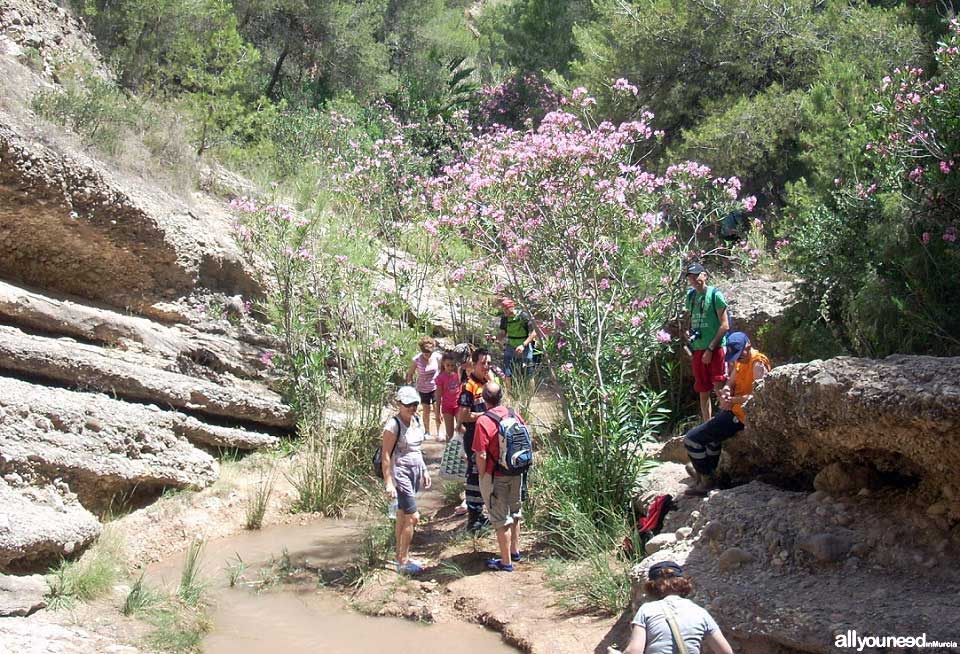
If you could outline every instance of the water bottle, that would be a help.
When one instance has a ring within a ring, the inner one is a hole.
[[[393,520],[396,519],[398,508],[398,498],[393,498],[389,506],[388,511],[388,517]]]

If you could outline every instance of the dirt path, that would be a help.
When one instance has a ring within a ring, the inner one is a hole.
[[[465,517],[454,515],[455,502],[445,505],[438,468],[444,445],[431,441],[424,448],[425,457],[436,484],[418,498],[422,519],[413,541],[411,555],[426,562],[425,572],[415,580],[408,580],[388,570],[371,575],[354,597],[354,604],[361,611],[376,615],[396,615],[435,622],[464,620],[481,623],[501,633],[505,641],[528,653],[563,654],[606,653],[608,645],[623,641],[627,633],[627,615],[616,618],[577,614],[561,607],[559,595],[548,585],[543,566],[543,554],[537,551],[529,534],[521,538],[527,559],[516,566],[513,573],[487,571],[485,561],[496,556],[496,538],[491,534],[475,539],[464,534]]]

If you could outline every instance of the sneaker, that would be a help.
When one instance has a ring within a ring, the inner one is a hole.
[[[460,504],[460,505],[456,507],[454,511],[454,515],[462,515],[466,514],[468,510],[465,501]]]
[[[524,558],[521,552],[517,551],[519,552],[511,552],[511,562],[521,562],[525,559]]]
[[[443,443],[447,441],[447,437],[445,436],[446,435],[438,434],[436,438],[437,443],[438,442]]]
[[[397,567],[399,573],[413,576],[421,574],[423,571],[423,567],[412,561],[408,561],[407,563]]]
[[[499,559],[489,559],[486,563],[486,567],[491,570],[496,571],[509,572],[513,572],[514,568],[512,564],[505,564]]]

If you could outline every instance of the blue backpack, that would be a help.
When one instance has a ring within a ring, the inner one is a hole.
[[[530,433],[526,426],[518,420],[512,410],[508,410],[508,417],[502,418],[491,411],[483,413],[498,425],[499,447],[499,458],[496,466],[504,473],[510,475],[520,474],[528,470],[533,462],[533,456],[532,441]]]

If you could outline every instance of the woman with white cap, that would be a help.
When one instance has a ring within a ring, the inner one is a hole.
[[[700,654],[702,644],[706,643],[709,651],[715,654],[734,654],[732,649],[714,620],[706,610],[685,597],[692,592],[692,584],[679,565],[670,560],[651,565],[645,587],[646,594],[655,600],[643,604],[632,620],[633,628],[630,642],[624,654]]]
[[[417,412],[420,402],[420,395],[413,386],[401,386],[396,393],[397,414],[386,422],[383,429],[381,459],[386,495],[397,500],[396,531],[396,561],[398,571],[411,575],[422,573],[422,566],[417,562],[409,559],[409,551],[415,527],[419,519],[415,495],[423,488],[428,490],[431,486],[431,479],[421,452],[421,447],[426,435]]]

